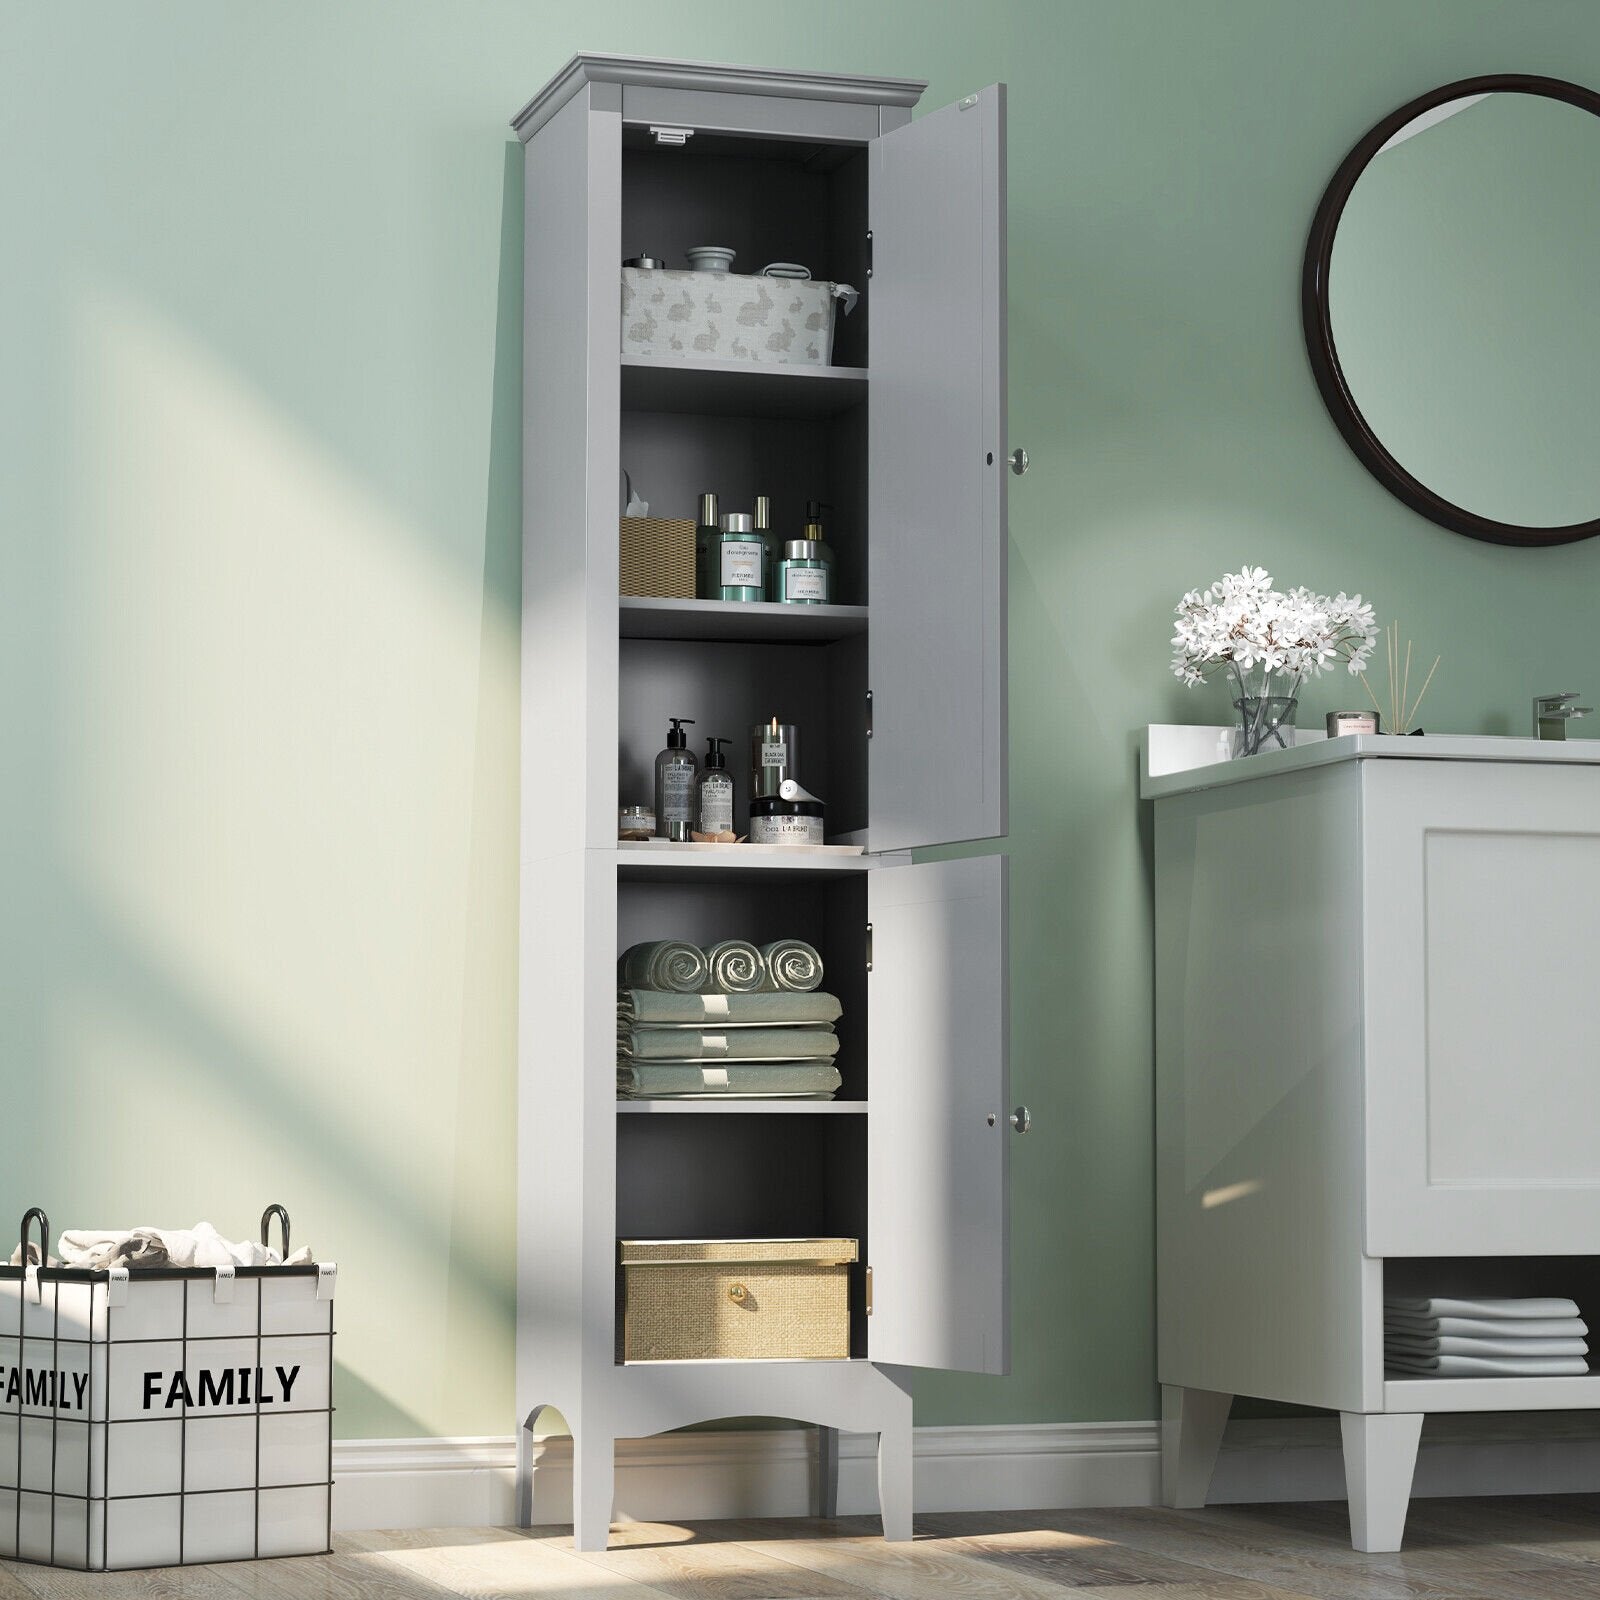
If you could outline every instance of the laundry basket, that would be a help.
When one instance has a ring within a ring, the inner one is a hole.
[[[0,1556],[64,1567],[119,1569],[325,1552],[330,1547],[333,1302],[337,1264],[322,1262],[291,1266],[85,1270],[44,1266],[0,1266]],[[39,1261],[49,1262],[49,1220],[35,1208],[22,1221],[22,1257],[27,1261],[30,1224],[38,1223]],[[274,1214],[281,1220],[284,1257],[289,1253],[289,1219],[274,1205],[262,1217],[262,1244]]]

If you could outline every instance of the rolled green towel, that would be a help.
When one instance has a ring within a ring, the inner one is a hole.
[[[696,946],[685,941],[663,940],[633,945],[618,960],[618,977],[620,986],[631,989],[666,991],[694,994],[708,988],[710,982],[706,955]]]
[[[831,1061],[788,1061],[770,1064],[646,1063],[618,1066],[617,1087],[620,1098],[716,1097],[761,1098],[832,1098],[843,1082],[838,1069]]]
[[[767,967],[761,951],[750,942],[739,939],[726,939],[710,947],[704,954],[710,975],[709,987],[725,993],[749,993],[763,990],[767,985]],[[687,985],[673,985],[686,993]]]
[[[748,1027],[719,1031],[709,1028],[629,1026],[624,1023],[617,1031],[618,1060],[753,1060],[833,1057],[838,1051],[838,1039],[831,1028],[777,1027]]]
[[[818,989],[824,976],[823,962],[816,948],[801,939],[786,939],[773,942],[761,947],[767,968],[766,989],[770,991],[808,992]]]
[[[839,998],[825,992],[694,995],[625,989],[618,992],[618,1022],[628,1024],[695,1026],[788,1025],[801,1024],[822,1025],[835,1023],[843,1013]]]

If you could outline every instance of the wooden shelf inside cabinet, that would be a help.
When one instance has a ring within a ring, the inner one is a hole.
[[[775,872],[799,877],[836,879],[842,876],[863,873],[886,859],[881,856],[872,857],[845,847],[823,846],[819,847],[695,844],[681,845],[620,842],[616,845],[618,876],[620,882],[753,882]]]
[[[864,1115],[868,1109],[865,1101],[785,1099],[751,1100],[730,1097],[726,1099],[705,1099],[618,1100],[617,1107],[619,1114],[857,1115]]]
[[[863,403],[867,397],[867,368],[828,367],[707,360],[682,360],[670,357],[626,356],[620,360],[621,404],[624,410],[781,418],[815,418],[835,415]]]
[[[811,605],[619,596],[619,626],[621,638],[727,642],[828,643],[865,632],[869,610],[865,606]]]

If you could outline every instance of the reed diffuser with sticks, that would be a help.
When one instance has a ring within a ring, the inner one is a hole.
[[[1422,734],[1421,727],[1413,730],[1411,726],[1441,658],[1437,654],[1425,677],[1420,674],[1420,658],[1417,663],[1421,686],[1413,700],[1408,695],[1413,666],[1414,641],[1406,640],[1402,652],[1398,621],[1393,621],[1382,630],[1386,649],[1388,677],[1388,706],[1381,705],[1365,671],[1359,675],[1381,724],[1386,718],[1386,731],[1394,735]]]

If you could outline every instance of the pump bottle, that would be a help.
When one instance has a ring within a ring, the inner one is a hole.
[[[772,570],[772,600],[788,604],[828,604],[834,600],[833,580],[834,564],[833,552],[823,540],[822,513],[826,508],[823,502],[808,501],[803,539],[785,541],[782,556]]]
[[[733,741],[726,738],[708,738],[703,770],[698,780],[697,795],[698,832],[702,834],[729,834],[733,833],[734,781],[727,769],[727,758],[722,748]]]
[[[686,842],[695,826],[696,779],[698,774],[698,759],[687,747],[684,725],[693,725],[693,720],[672,717],[666,747],[658,754],[655,764],[655,808],[657,837]]]

